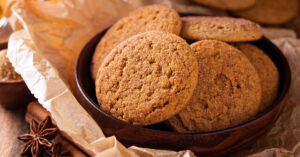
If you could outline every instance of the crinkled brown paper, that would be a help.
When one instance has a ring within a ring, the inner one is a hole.
[[[75,88],[74,74],[73,73],[76,60],[80,51],[88,41],[90,39],[99,32],[133,9],[145,4],[160,3],[167,5],[181,12],[190,13],[200,13],[204,15],[226,15],[226,13],[193,5],[188,2],[181,0],[164,0],[160,1],[156,0],[151,1],[133,0],[50,0],[45,2],[34,0],[10,0],[16,2],[12,8],[12,18],[18,18],[24,29],[13,33],[9,41],[8,57],[18,73],[20,73],[31,91],[39,101],[51,114],[57,123],[57,126],[79,146],[89,154],[93,156],[104,157],[110,156],[131,157],[141,156],[178,157],[190,157],[195,155],[190,151],[186,150],[178,152],[135,147],[126,148],[113,137],[105,137],[96,123],[80,105],[75,98],[72,92]],[[250,154],[250,156],[300,156],[300,62],[300,40],[296,39],[293,31],[288,30],[266,29],[265,34],[273,39],[271,40],[282,50],[289,61],[292,71],[292,85],[290,91],[290,95],[283,112],[273,128],[264,136],[249,148],[236,153],[234,156],[244,156]]]

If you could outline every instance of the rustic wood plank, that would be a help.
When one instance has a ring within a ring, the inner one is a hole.
[[[1,139],[0,146],[0,153],[2,157],[6,157],[19,156],[19,154],[23,148],[24,144],[23,142],[18,140],[16,136],[29,132],[29,127],[25,121],[24,115],[25,117],[26,108],[16,109],[7,109],[0,105],[0,141]]]

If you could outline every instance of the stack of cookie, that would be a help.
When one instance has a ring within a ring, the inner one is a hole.
[[[273,62],[263,51],[251,44],[244,42],[259,40],[262,36],[262,31],[259,25],[248,20],[225,17],[205,17],[201,16],[185,17],[180,17],[176,11],[165,6],[153,5],[137,9],[115,23],[102,38],[97,47],[92,60],[91,72],[96,84],[96,95],[101,109],[119,119],[135,125],[145,126],[165,121],[168,126],[177,132],[204,132],[222,129],[240,124],[253,118],[257,113],[265,109],[273,102],[277,95],[279,76],[277,69]]]
[[[201,5],[218,9],[231,11],[232,14],[236,16],[242,17],[263,24],[273,25],[276,24],[282,24],[287,22],[297,15],[298,5],[298,0],[190,0]]]

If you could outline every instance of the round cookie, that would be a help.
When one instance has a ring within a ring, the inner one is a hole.
[[[96,95],[101,109],[115,117],[135,125],[148,125],[163,121],[177,114],[188,102],[193,93],[197,83],[198,67],[197,60],[189,45],[183,39],[172,33],[155,31],[153,32],[148,32],[136,35],[122,42],[110,52],[99,69],[96,80]]]
[[[258,113],[261,96],[261,86],[259,77],[254,67],[243,53],[230,45],[220,41],[212,40],[203,40],[190,45],[196,54],[199,66],[198,80],[198,84],[188,105],[174,117],[170,118],[167,122],[173,129],[179,132],[205,132],[223,129],[237,125],[247,121],[252,118]]]
[[[205,5],[209,7],[225,10],[239,10],[248,8],[252,6],[256,3],[256,0],[191,0],[193,1],[200,4]]]
[[[298,0],[258,0],[254,6],[250,8],[245,10],[237,11],[233,12],[233,14],[238,16],[252,20],[259,23],[266,24],[280,24],[288,22],[290,20],[297,15],[298,5]]]
[[[236,47],[247,56],[247,57],[254,66],[260,78],[261,82],[262,91],[262,95],[260,107],[260,111],[264,110],[274,101],[277,96],[279,83],[279,74],[278,70],[275,65],[272,61],[262,50],[251,44],[245,43],[239,43],[235,44],[235,48]]]
[[[92,76],[95,80],[97,72],[105,57],[114,47],[124,40],[134,35],[145,32],[150,31],[165,31],[179,35],[182,25],[180,17],[176,11],[166,6],[160,5],[151,5],[149,6],[142,7],[133,11],[115,23],[107,32],[103,37],[97,46],[92,61],[91,69],[92,73]]]
[[[248,20],[244,19],[237,18],[223,17],[210,17],[200,16],[196,17],[182,17],[183,24],[180,36],[188,40],[194,41],[208,39],[215,40],[219,40],[227,42],[237,42],[252,41],[260,39],[262,36],[262,31],[261,27],[257,24]]]

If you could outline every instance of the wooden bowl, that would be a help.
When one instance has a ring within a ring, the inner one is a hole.
[[[243,146],[252,142],[258,137],[265,133],[273,124],[275,122],[283,108],[286,100],[291,80],[291,72],[287,60],[279,49],[265,37],[258,41],[253,42],[253,44],[265,51],[274,62],[279,70],[280,76],[280,81],[278,97],[264,112],[258,114],[254,119],[239,125],[226,129],[210,132],[186,134],[173,132],[167,129],[163,123],[161,123],[146,127],[135,126],[115,118],[106,113],[99,108],[95,94],[95,88],[90,71],[91,60],[97,44],[106,31],[103,31],[90,40],[83,49],[77,61],[75,73],[76,81],[79,94],[77,96],[80,103],[95,120],[102,129],[106,136],[116,136],[118,140],[127,146],[135,145],[137,146],[162,149],[179,150],[190,149],[198,155],[215,156],[225,155],[238,149]]]
[[[34,97],[33,96],[27,87],[27,86],[23,80],[13,80],[11,81],[0,81],[0,104],[5,107],[8,108],[14,108],[21,107],[27,105],[30,101],[34,100]],[[7,43],[1,43],[0,46],[0,50],[8,48],[7,47]]]
[[[21,81],[12,81],[0,82],[0,104],[5,107],[8,108],[15,108],[24,106],[28,104],[29,102],[34,100],[34,98],[33,96],[27,87],[27,86],[23,80],[19,80]]]

